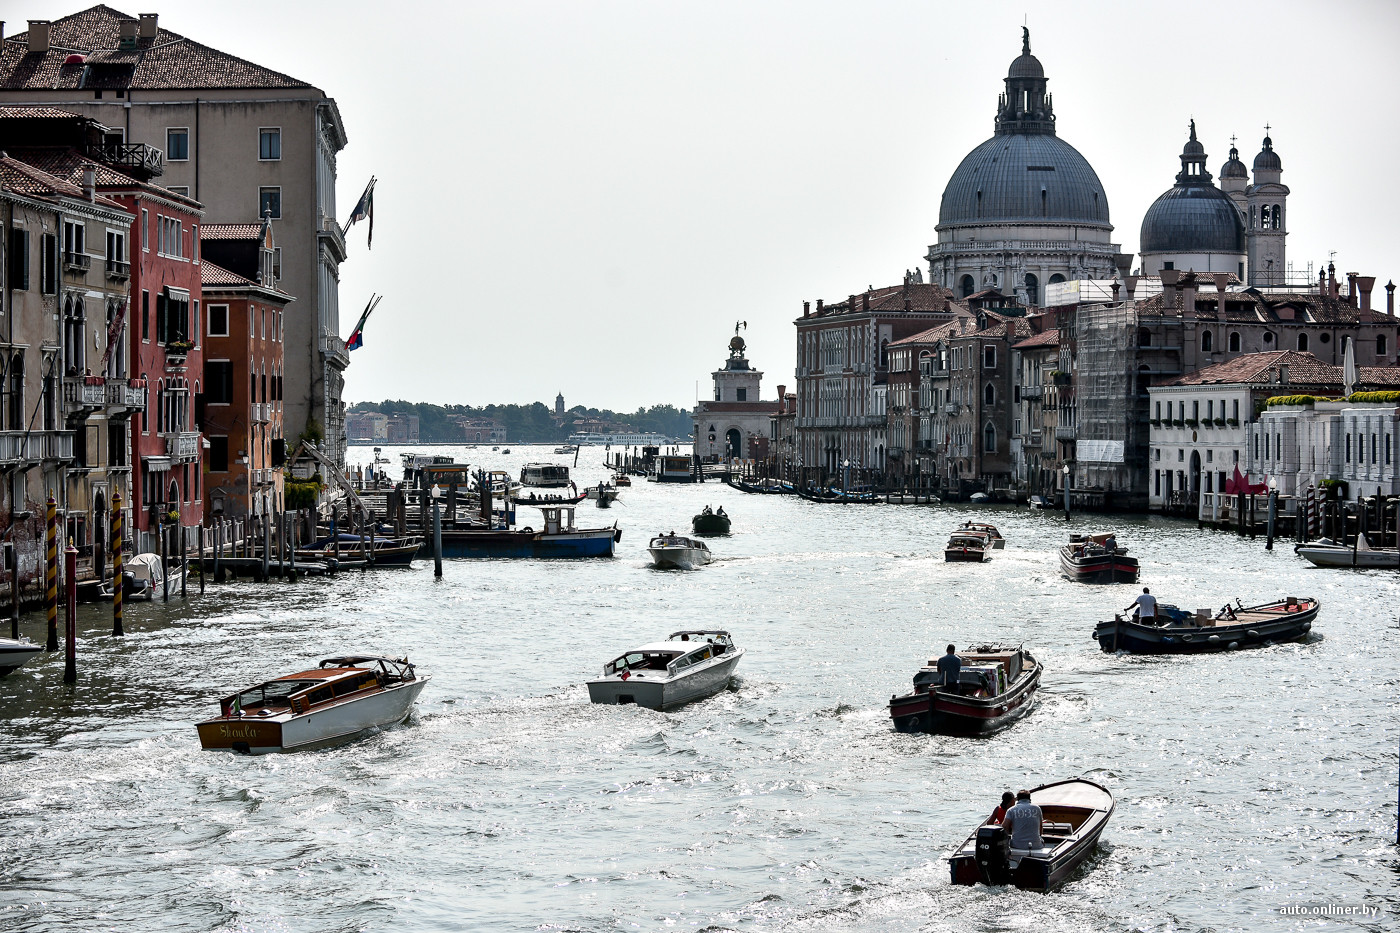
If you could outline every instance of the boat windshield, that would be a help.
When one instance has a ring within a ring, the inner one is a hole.
[[[681,654],[681,652],[644,652],[637,651],[628,653],[605,666],[605,676],[629,670],[650,670],[665,671],[672,660]]]
[[[237,697],[239,707],[244,710],[263,708],[290,708],[290,695],[321,684],[320,680],[298,679],[270,682],[240,693]]]

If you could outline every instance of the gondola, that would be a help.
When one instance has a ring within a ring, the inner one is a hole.
[[[1094,850],[1115,806],[1112,794],[1102,785],[1084,779],[1072,779],[1039,786],[1030,791],[1031,801],[1043,811],[1042,847],[1029,850],[1009,850],[1006,832],[999,823],[984,822],[973,831],[949,860],[952,883],[963,885],[1013,885],[1021,889],[1048,892],[1063,884]]]
[[[998,731],[1030,711],[1041,679],[1042,665],[1023,648],[986,645],[959,653],[962,664],[957,687],[938,687],[937,657],[914,675],[914,692],[900,696],[892,696],[888,706],[895,728],[905,732],[927,732],[951,735],[976,735]]]
[[[1201,610],[1194,614],[1159,603],[1157,622],[1162,624],[1148,625],[1118,615],[1112,620],[1100,622],[1093,634],[1103,651],[1110,653],[1120,650],[1137,653],[1170,654],[1198,653],[1267,646],[1278,642],[1299,640],[1308,634],[1320,608],[1320,602],[1314,597],[1288,597],[1268,603],[1244,608],[1238,599],[1235,607],[1227,606],[1213,614],[1208,610]]]
[[[819,489],[810,488],[796,490],[797,495],[808,501],[823,503],[856,504],[882,504],[884,500],[872,493],[849,492],[830,488],[826,489]]]
[[[767,479],[754,483],[746,482],[730,478],[725,481],[730,487],[743,492],[753,494],[784,495],[796,492],[791,483],[772,479]]]
[[[1127,548],[1116,544],[1116,535],[1109,532],[1089,535],[1072,534],[1069,543],[1060,549],[1060,558],[1062,573],[1071,580],[1087,583],[1137,583],[1139,576],[1138,559],[1127,556]]]

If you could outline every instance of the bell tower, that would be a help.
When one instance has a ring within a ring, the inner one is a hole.
[[[1265,135],[1262,147],[1253,164],[1253,183],[1245,190],[1248,215],[1246,230],[1249,285],[1254,286],[1280,286],[1286,284],[1285,246],[1286,230],[1286,199],[1291,190],[1281,182],[1281,159],[1274,150],[1270,136]]]

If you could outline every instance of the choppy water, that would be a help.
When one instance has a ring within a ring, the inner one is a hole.
[[[1084,587],[1059,579],[1054,549],[1068,530],[1104,526],[1101,520],[986,508],[1010,542],[986,565],[943,564],[940,548],[963,508],[816,506],[787,497],[746,496],[719,485],[659,486],[639,481],[610,512],[580,507],[581,523],[619,521],[625,534],[614,561],[449,561],[441,582],[430,565],[289,584],[211,586],[203,599],[129,606],[126,639],[111,638],[108,609],[83,609],[79,686],[63,686],[61,653],[0,679],[0,930],[309,930],[1039,931],[1393,929],[1400,910],[1396,849],[1397,578],[1393,574],[1312,570],[1290,552],[1164,520],[1114,520],[1159,597],[1195,607],[1299,593],[1323,599],[1315,641],[1228,656],[1144,659],[1103,655],[1089,637],[1094,621],[1131,600],[1131,587]],[[411,722],[336,750],[252,759],[200,751],[193,727],[231,689],[351,648],[407,654],[433,677]],[[950,885],[944,858],[1008,789],[1087,774],[1113,789],[1119,806],[1091,868],[1054,896]],[[1047,664],[1039,708],[993,740],[902,735],[891,730],[884,704],[942,644],[1024,640]],[[676,628],[722,624],[748,649],[735,690],[672,713],[590,705],[582,682],[618,651]],[[684,527],[702,504],[726,505],[736,533],[712,543],[718,561],[692,574],[648,569],[646,535]],[[1329,904],[1374,907],[1380,917],[1327,921],[1279,914],[1280,907]],[[509,459],[480,449],[464,455],[488,468],[556,457],[519,447]],[[602,452],[584,450],[577,478],[596,482]],[[33,614],[22,628],[38,641],[44,623]]]

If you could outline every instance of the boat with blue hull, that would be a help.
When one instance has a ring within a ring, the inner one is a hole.
[[[1270,646],[1279,642],[1303,640],[1311,630],[1320,608],[1320,601],[1313,597],[1290,597],[1246,608],[1237,598],[1235,606],[1225,605],[1220,611],[1198,610],[1194,614],[1173,606],[1158,604],[1158,616],[1146,622],[1118,615],[1112,620],[1099,623],[1092,635],[1106,654],[1120,651],[1156,654],[1190,654]]]
[[[616,525],[602,528],[578,528],[574,522],[574,506],[557,504],[536,506],[543,514],[543,527],[539,532],[528,526],[518,529],[478,527],[442,529],[442,553],[445,558],[585,558],[614,556],[616,544],[621,540],[621,532]],[[424,546],[430,557],[432,544],[429,540]]]

